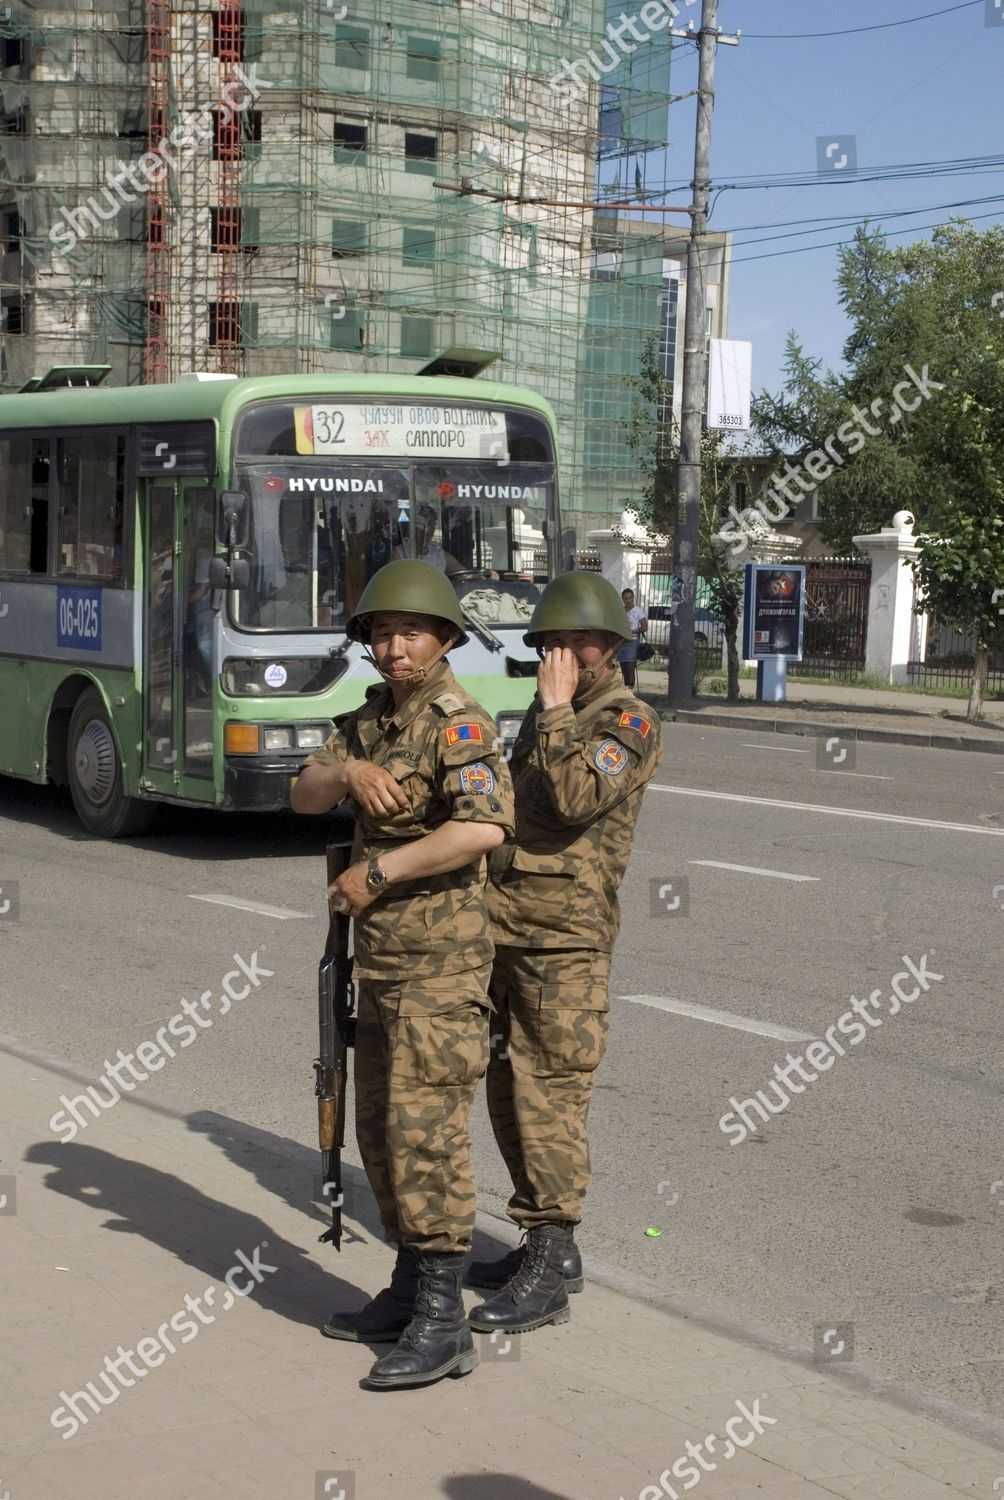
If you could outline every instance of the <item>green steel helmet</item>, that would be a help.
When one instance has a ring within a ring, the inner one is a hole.
[[[349,639],[368,644],[370,636],[369,617],[376,612],[395,612],[420,614],[450,623],[459,633],[454,645],[464,645],[468,640],[458,598],[446,575],[441,569],[418,559],[401,559],[390,562],[379,569],[367,583],[346,628]]]
[[[592,630],[610,633],[627,641],[632,640],[632,631],[621,598],[612,584],[597,572],[576,570],[560,575],[545,587],[536,605],[527,631],[523,638],[526,645],[533,647],[540,645],[547,633],[574,630]]]

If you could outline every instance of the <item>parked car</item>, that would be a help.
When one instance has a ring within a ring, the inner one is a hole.
[[[660,655],[668,655],[671,624],[678,606],[667,604],[654,604],[646,610],[648,625],[646,639]],[[694,639],[696,644],[704,646],[721,644],[723,623],[720,617],[707,607],[698,605],[695,609],[695,620]]]

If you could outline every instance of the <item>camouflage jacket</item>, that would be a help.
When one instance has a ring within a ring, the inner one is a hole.
[[[489,858],[488,902],[496,944],[535,949],[580,948],[610,952],[619,928],[618,889],[626,868],[643,793],[660,757],[660,720],[627,689],[616,667],[569,704],[545,710],[534,698],[512,752],[511,769],[515,788],[517,821],[515,842],[493,851]]]
[[[370,858],[422,837],[450,820],[498,823],[510,834],[514,828],[513,791],[508,769],[497,748],[496,728],[488,713],[458,684],[446,662],[395,711],[390,687],[375,688],[362,707],[339,719],[324,748],[308,757],[304,765],[366,759],[387,769],[403,787],[409,805],[390,814],[372,815],[354,806],[356,822],[353,861]],[[490,963],[494,952],[484,895],[485,864],[483,859],[455,871],[391,885],[355,922],[354,974],[362,978],[423,980],[465,972]]]

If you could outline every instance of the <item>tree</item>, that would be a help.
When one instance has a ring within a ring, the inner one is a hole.
[[[838,287],[851,327],[844,349],[844,372],[821,374],[819,363],[806,356],[794,335],[789,336],[785,384],[781,396],[761,395],[755,404],[756,420],[778,451],[796,459],[813,449],[835,444],[841,461],[820,489],[820,513],[825,539],[839,551],[850,546],[853,535],[884,526],[898,508],[913,511],[920,548],[916,571],[926,609],[975,641],[969,718],[980,717],[990,647],[1000,638],[1001,621],[993,595],[1004,590],[1004,523],[1000,512],[1004,481],[1004,438],[999,417],[1004,397],[1004,227],[981,231],[958,219],[936,230],[931,239],[895,249],[865,225],[841,254]],[[842,452],[834,435],[864,416],[869,434],[853,452]]]
[[[745,479],[750,489],[754,486],[749,454],[727,450],[734,435],[708,430],[702,439],[702,479],[698,558],[699,573],[708,585],[713,608],[723,621],[727,652],[727,694],[729,701],[738,701],[740,659],[737,638],[743,591],[743,571],[729,565],[729,549],[715,546],[712,539],[719,530],[731,501],[733,481]],[[629,379],[636,393],[628,442],[643,464],[646,480],[637,508],[641,521],[658,534],[671,535],[676,515],[679,435],[673,423],[672,391],[659,366],[655,340],[646,345],[639,375]]]

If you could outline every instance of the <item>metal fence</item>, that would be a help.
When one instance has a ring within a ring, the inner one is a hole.
[[[908,677],[911,684],[935,689],[939,686],[949,685],[969,687],[973,676],[975,638],[971,635],[965,635],[928,617],[926,633],[918,628],[914,633],[914,658],[908,664]],[[988,656],[988,671],[986,688],[993,691],[1004,690],[1004,647],[991,647]],[[926,645],[922,652],[919,644],[926,639]],[[919,618],[918,626],[924,622]]]
[[[871,562],[868,558],[820,558],[803,560],[806,568],[805,607],[802,662],[789,662],[788,671],[790,677],[821,676],[838,680],[863,671],[865,666]]]
[[[663,665],[668,658],[673,609],[671,603],[672,558],[668,555],[653,554],[648,567],[637,571],[635,588],[636,602],[647,618],[647,640],[657,654],[652,665]],[[695,646],[695,670],[712,671],[720,667],[723,659],[724,624],[711,607],[709,587],[705,580],[698,579],[696,595],[694,640]]]

